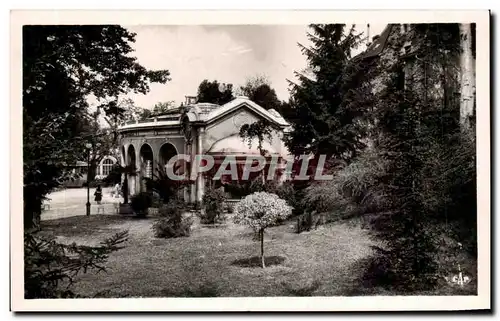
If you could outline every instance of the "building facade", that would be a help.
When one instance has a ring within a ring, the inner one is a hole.
[[[190,102],[185,106],[173,109],[166,114],[139,121],[129,122],[119,128],[121,157],[120,161],[123,166],[134,165],[137,171],[136,175],[128,176],[129,193],[133,195],[145,190],[144,177],[152,178],[155,173],[165,169],[172,157],[182,154],[187,155],[188,160],[180,165],[179,172],[184,173],[193,166],[196,155],[211,155],[215,160],[215,167],[219,166],[225,157],[231,156],[240,166],[247,155],[260,155],[257,140],[249,144],[239,136],[240,129],[243,125],[265,120],[272,127],[272,138],[264,140],[262,148],[266,150],[266,159],[275,158],[281,165],[289,154],[283,142],[284,130],[290,126],[283,117],[275,110],[267,110],[245,97],[240,96],[223,105]],[[191,203],[201,202],[205,189],[211,184],[210,177],[205,174],[196,174],[195,182],[184,189],[184,200]]]

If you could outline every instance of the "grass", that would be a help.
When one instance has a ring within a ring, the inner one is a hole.
[[[295,227],[291,223],[266,230],[265,243],[266,269],[261,269],[259,257],[260,244],[252,239],[252,230],[229,223],[218,228],[208,228],[195,222],[191,236],[173,239],[155,239],[151,227],[153,219],[135,219],[126,217],[101,215],[88,217],[81,216],[42,222],[42,233],[57,236],[61,242],[76,242],[80,244],[96,244],[101,240],[121,230],[129,230],[130,236],[125,248],[111,255],[106,265],[109,272],[96,274],[90,273],[80,276],[75,286],[75,292],[85,296],[108,297],[232,297],[255,296],[332,296],[377,294],[382,295],[395,294],[379,289],[364,289],[360,281],[366,266],[366,261],[372,254],[371,246],[375,244],[367,231],[351,221],[332,224],[313,231],[299,234],[294,233]]]

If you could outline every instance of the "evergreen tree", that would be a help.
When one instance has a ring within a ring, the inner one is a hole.
[[[460,84],[456,63],[460,54],[460,32],[457,24],[420,24],[412,26],[408,32],[398,36],[388,49],[400,54],[392,57],[390,63],[381,62],[380,67],[390,76],[377,98],[373,116],[377,121],[374,130],[378,133],[375,148],[390,161],[390,167],[385,176],[380,179],[379,188],[383,190],[389,201],[387,210],[389,214],[379,216],[374,222],[377,233],[385,242],[384,248],[378,248],[378,268],[382,267],[383,278],[389,286],[403,290],[418,290],[431,288],[441,275],[448,273],[457,267],[438,265],[438,254],[437,241],[444,237],[453,238],[466,245],[467,250],[474,253],[475,245],[476,222],[474,140],[460,130],[460,113],[461,101],[455,97]]]
[[[400,72],[403,64],[397,63],[393,68],[399,71],[395,72],[380,97],[384,106],[379,112],[379,129],[384,137],[383,142],[378,147],[389,161],[389,169],[386,176],[381,179],[384,183],[379,187],[384,189],[390,200],[390,206],[391,214],[379,217],[377,233],[386,243],[386,247],[375,247],[383,262],[384,271],[382,279],[386,281],[391,287],[401,290],[412,290],[423,289],[433,286],[436,280],[436,265],[435,254],[436,250],[432,233],[427,230],[425,223],[428,218],[421,193],[423,182],[422,172],[424,160],[421,153],[426,149],[427,137],[421,133],[421,102],[413,92],[404,89],[404,74]]]
[[[311,153],[316,155],[323,154],[348,160],[355,156],[358,151],[363,148],[364,127],[362,120],[370,103],[370,91],[366,90],[367,86],[367,75],[365,62],[351,59],[351,52],[360,44],[361,35],[355,33],[354,27],[348,28],[343,24],[315,24],[310,26],[312,32],[307,35],[312,44],[310,48],[300,45],[303,54],[307,57],[310,73],[296,73],[298,83],[291,82],[291,110],[294,115],[290,117],[294,130],[287,139],[287,145],[294,154]]]

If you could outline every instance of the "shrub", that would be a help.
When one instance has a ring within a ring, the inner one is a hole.
[[[372,211],[377,211],[386,209],[387,199],[384,193],[384,189],[380,182],[383,177],[387,174],[388,160],[373,150],[369,149],[365,151],[351,163],[340,170],[335,174],[333,180],[314,183],[305,189],[304,202],[307,209],[319,212],[329,212],[335,214],[342,213],[342,215],[350,216],[354,214],[363,214]]]
[[[224,187],[225,191],[229,194],[231,198],[240,199],[246,196],[251,194],[251,181],[232,181],[232,182],[225,184]]]
[[[151,207],[158,208],[159,208],[163,205],[163,201],[160,197],[156,192],[153,192],[149,195],[151,195]]]
[[[162,238],[168,238],[185,237],[190,235],[191,227],[193,223],[191,217],[185,218],[184,219],[183,215],[185,208],[185,204],[180,201],[175,200],[163,205],[159,210],[159,217],[153,224],[152,228],[154,232],[155,237]]]
[[[74,243],[70,245],[60,244],[53,238],[42,237],[31,233],[25,233],[24,238],[24,265],[25,299],[48,298],[72,298],[79,296],[70,289],[75,281],[75,277],[81,273],[106,271],[105,264],[110,254],[124,247],[121,244],[127,240],[128,235],[128,231],[123,231],[104,241],[98,246],[81,246]]]
[[[95,188],[100,185],[101,187],[104,186],[110,186],[106,182],[100,179],[95,179],[89,182],[91,183],[88,184],[90,188]],[[82,183],[83,187],[87,187],[87,182]]]
[[[225,197],[225,193],[220,189],[211,188],[211,189],[206,190],[203,196],[203,207],[204,211],[200,211],[198,215],[200,217],[201,223],[206,224],[214,224],[223,220],[224,218],[224,206],[226,198]]]
[[[237,204],[234,209],[235,213],[234,219],[235,223],[246,225],[252,228],[254,231],[259,233],[261,244],[261,255],[262,267],[265,268],[264,253],[264,232],[265,228],[275,225],[280,221],[285,219],[291,215],[292,209],[285,200],[281,199],[275,194],[264,192],[257,192],[246,197]]]
[[[148,208],[152,206],[153,199],[152,198],[151,194],[147,192],[142,192],[138,194],[131,197],[131,207],[135,214],[139,217],[143,217],[147,216]]]

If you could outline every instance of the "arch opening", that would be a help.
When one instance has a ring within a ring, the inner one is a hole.
[[[128,149],[127,156],[127,165],[136,165],[136,156],[135,149],[133,145],[130,145]]]
[[[143,144],[141,147],[140,151],[141,165],[141,176],[144,178],[152,178],[153,176],[153,151],[150,145],[148,144]]]
[[[160,147],[159,156],[159,165],[164,171],[166,167],[166,166],[172,157],[176,156],[178,154],[176,149],[175,146],[170,143],[165,143]]]

